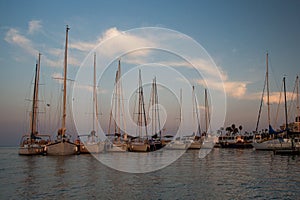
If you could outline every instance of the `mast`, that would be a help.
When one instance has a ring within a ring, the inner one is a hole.
[[[154,83],[155,89],[155,109],[158,122],[157,120],[158,125],[157,123],[158,126],[156,130],[160,131],[159,132],[159,136],[161,139],[161,131],[160,118],[159,114],[158,99],[158,94],[156,80],[156,76],[154,80],[156,82]]]
[[[62,126],[61,130],[62,132],[62,136],[66,135],[65,134],[66,128],[66,103],[67,99],[66,98],[67,83],[67,61],[68,45],[68,32],[70,28],[69,28],[67,24],[66,29],[66,36],[65,47],[64,64],[64,77],[63,92],[63,111]]]
[[[296,122],[299,122],[300,123],[300,109],[299,105],[300,107],[299,94],[299,78],[297,75],[296,80],[296,90],[297,94],[296,98],[297,104],[297,111]],[[298,131],[300,130],[299,123],[298,125]]]
[[[120,60],[119,58],[118,65],[117,81],[117,114],[118,116],[117,121],[118,119],[117,133],[121,135],[120,126],[121,126],[120,121],[121,123],[121,100],[120,85],[120,81],[121,67]]]
[[[182,127],[183,124],[181,124],[183,120],[182,115],[182,88],[180,88],[180,113],[179,118],[181,126]],[[179,130],[181,131],[182,129]]]
[[[268,64],[268,52],[266,55],[266,74],[267,90],[267,99],[268,115],[268,124],[270,127],[271,122],[270,124],[270,105],[269,101],[270,103],[269,94],[269,79]]]
[[[205,132],[208,133],[209,121],[209,113],[208,100],[207,93],[207,89],[205,89],[205,123],[206,127]]]
[[[153,135],[157,134],[157,130],[159,132],[159,136],[161,139],[160,122],[159,112],[158,101],[158,94],[157,89],[156,78],[155,76],[152,83],[151,96],[149,106],[150,109],[150,103],[152,107],[152,135]],[[148,110],[149,112],[149,109]]]
[[[148,136],[147,130],[147,126],[146,117],[144,101],[143,92],[142,82],[141,75],[141,71],[139,68],[139,98],[138,115],[138,119],[139,133],[139,137],[141,137],[143,125],[143,117],[144,119],[144,123],[145,127],[146,137]]]
[[[283,79],[284,91],[285,105],[285,115],[286,127],[287,135],[288,133],[288,122],[287,107],[286,92],[286,90],[285,77]]]
[[[194,98],[195,98],[194,90],[194,86],[192,86],[192,103],[193,113],[192,111],[193,117],[192,115],[193,119],[193,128],[195,125],[196,118],[195,115],[195,109],[194,111],[195,107],[195,102]],[[193,133],[196,135],[194,132]]]
[[[198,112],[198,105],[195,93],[195,88],[196,87],[192,86],[193,94],[193,100],[194,98],[193,103],[196,115],[197,123],[197,129],[199,136],[201,136],[200,131],[201,133],[200,125],[200,121],[199,117],[200,119]],[[195,135],[196,137],[196,134]]]
[[[115,87],[114,102],[114,113],[115,111],[114,116],[115,116],[114,123],[114,134],[116,135],[118,133],[117,126],[117,120],[118,116],[117,115],[118,111],[117,107],[118,103],[117,104],[118,92],[118,77],[119,72],[117,69],[115,80]]]
[[[94,53],[94,66],[93,81],[93,115],[92,132],[96,131],[95,130],[95,119],[97,115],[97,101],[96,86],[96,53]]]
[[[31,126],[31,133],[30,137],[31,139],[35,139],[35,137],[37,134],[37,121],[38,103],[38,94],[39,82],[40,64],[40,59],[41,55],[39,52],[38,57],[38,61],[36,65],[35,74],[34,88],[33,97],[32,109]]]
[[[122,116],[123,128],[123,134],[124,132],[123,136],[124,140],[127,140],[126,126],[125,117],[124,101],[123,90],[121,78],[122,75],[121,70],[121,59],[119,59],[119,64],[118,68],[119,72],[118,82],[119,86],[120,105],[119,106],[121,111],[120,114],[120,119]],[[122,99],[122,103],[121,105],[121,101]],[[120,120],[121,122],[121,119]]]

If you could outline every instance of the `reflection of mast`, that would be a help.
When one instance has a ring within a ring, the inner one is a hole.
[[[34,86],[33,99],[32,108],[31,125],[31,136],[30,134],[31,139],[34,139],[38,132],[37,131],[37,122],[38,104],[38,94],[39,82],[40,64],[40,59],[41,55],[39,52],[38,57],[38,63],[36,64],[35,77]]]
[[[66,38],[65,47],[64,64],[64,77],[63,92],[63,113],[62,124],[61,133],[63,137],[65,135],[66,127],[66,100],[67,102],[66,96],[67,82],[67,61],[68,45],[68,32],[70,28],[69,28],[67,24],[66,31]]]

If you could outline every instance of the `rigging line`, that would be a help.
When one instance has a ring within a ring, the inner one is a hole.
[[[138,98],[138,94],[137,96],[138,93],[138,89],[137,91],[136,89],[135,94],[133,108],[133,116],[132,114],[133,118],[132,116],[134,122],[135,122],[136,110],[136,104],[137,106],[136,102]],[[136,136],[137,134],[137,127],[136,129]],[[137,124],[138,126],[138,123]]]
[[[278,77],[273,69],[272,64],[272,60],[268,59],[269,66],[269,70],[270,68],[274,78],[274,80],[276,87],[277,90],[279,90],[279,83],[277,79],[274,77]]]
[[[264,95],[265,90],[267,81],[267,76],[265,76],[265,78],[263,90],[260,103],[258,115],[256,126],[255,132],[259,131],[258,130],[258,128],[260,120],[262,108],[263,103]]]
[[[278,121],[278,119],[280,108],[282,96],[283,86],[283,81],[282,84],[280,92],[279,99],[279,100],[277,108],[276,115],[274,123],[274,127],[277,127]]]
[[[296,100],[294,99],[295,97],[294,98],[297,88],[297,82],[298,82],[297,78],[296,78],[294,86],[292,95],[290,101],[291,99],[288,110],[289,115],[289,119],[294,113],[291,112],[292,105],[294,105]],[[297,110],[297,101],[296,103],[296,112]]]
[[[153,79],[152,86],[150,92],[151,95],[150,96],[148,107],[148,113],[150,113],[150,108],[152,104],[152,106],[154,105],[153,98],[154,82],[154,81]],[[154,130],[153,118],[154,120],[153,115],[154,115],[153,110],[153,106],[152,109],[152,113],[151,111],[152,117],[151,122],[152,132],[152,136],[154,133],[153,128]],[[148,114],[147,116],[147,120],[149,123],[150,114]]]
[[[156,108],[157,113],[158,125],[158,130],[160,134],[160,139],[161,137],[161,126],[160,121],[159,108],[158,101],[159,103],[158,98],[158,93],[157,89],[156,78],[155,79],[155,84],[156,98],[156,104],[157,110]]]
[[[121,93],[120,97],[121,99],[119,100],[122,100],[122,107],[121,105],[122,111],[122,115],[123,117],[122,116],[123,124],[123,130],[124,134],[128,134],[126,132],[126,126],[125,115],[124,100],[125,100],[124,97],[123,92],[123,88],[121,78],[122,78],[121,75],[121,71],[120,73],[120,78],[119,76],[120,81],[119,79],[120,85],[120,93]]]

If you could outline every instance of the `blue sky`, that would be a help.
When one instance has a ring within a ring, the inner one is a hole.
[[[62,74],[65,25],[70,24],[69,78],[75,78],[78,66],[88,53],[83,47],[88,48],[90,44],[94,44],[112,31],[118,32],[143,27],[161,27],[176,30],[189,36],[202,45],[213,59],[224,75],[227,95],[227,109],[225,126],[232,123],[241,124],[249,131],[255,129],[260,95],[263,85],[265,70],[265,53],[269,52],[271,73],[270,84],[275,99],[276,94],[280,89],[282,77],[286,75],[288,91],[292,91],[295,77],[300,74],[300,1],[173,1],[47,1],[6,1],[0,0],[0,87],[1,97],[0,106],[1,110],[0,121],[2,139],[0,145],[16,145],[27,126],[25,120],[28,116],[25,98],[30,98],[30,85],[33,75],[35,62],[38,51],[42,52],[42,74],[46,101],[54,101],[59,92],[60,85],[50,77]],[[54,132],[58,125],[48,127],[49,132]],[[266,121],[263,117],[262,128],[266,125]],[[203,91],[198,91],[199,99]],[[273,103],[274,111],[277,103]],[[46,92],[51,88],[51,94]]]

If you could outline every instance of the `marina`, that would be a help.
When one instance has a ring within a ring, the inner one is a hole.
[[[185,199],[268,199],[272,197],[279,199],[296,199],[300,196],[298,180],[300,180],[299,161],[300,156],[287,156],[275,155],[269,151],[255,151],[251,149],[227,149],[215,148],[203,159],[198,159],[198,151],[189,150],[179,159],[167,167],[151,173],[137,174],[125,173],[109,168],[102,164],[91,155],[87,154],[64,157],[53,156],[49,157],[41,156],[17,156],[17,148],[0,148],[1,177],[0,190],[1,198],[19,199],[25,197],[32,199],[73,198],[79,199],[113,199],[121,197],[125,199],[137,199],[146,196],[150,199],[168,199],[172,198]],[[128,156],[123,153],[115,155],[123,157]],[[145,157],[144,153],[137,155]]]
[[[51,199],[170,200],[300,200],[300,39],[300,1],[294,0],[283,2],[279,0],[225,1],[168,0],[164,1],[69,1],[0,0],[0,98],[0,199],[19,199],[46,200]]]

